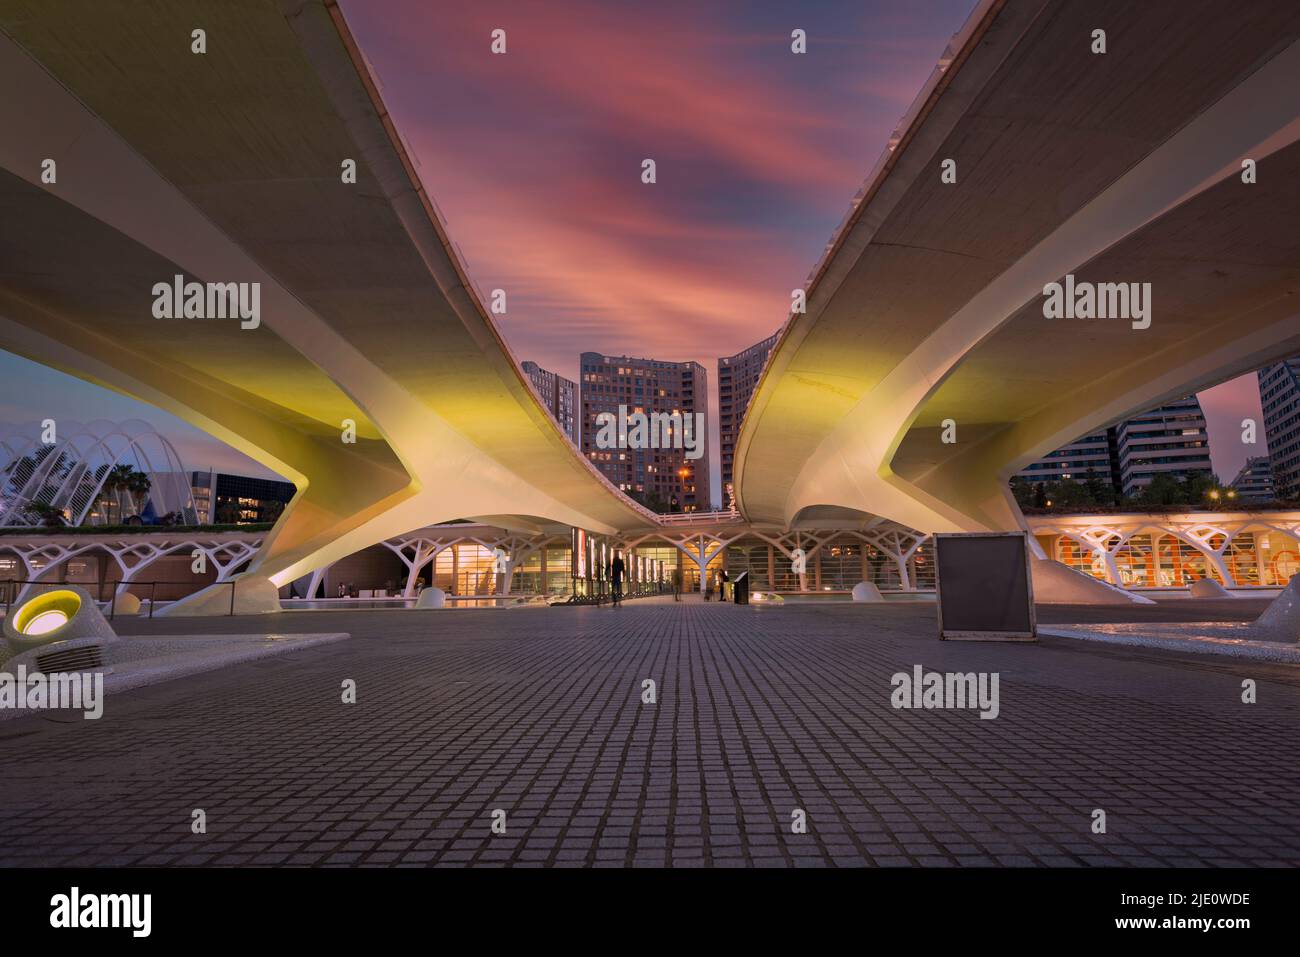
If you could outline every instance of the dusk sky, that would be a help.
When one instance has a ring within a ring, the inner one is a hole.
[[[915,0],[785,3],[478,2],[463,9],[411,0],[343,0],[344,13],[380,81],[385,101],[480,290],[506,289],[509,312],[497,322],[518,360],[530,359],[576,380],[581,350],[704,363],[716,412],[716,358],[739,351],[776,330],[785,319],[791,289],[801,286],[905,109],[973,5],[973,0]],[[265,474],[250,460],[158,411],[0,353],[0,422],[30,422],[44,417],[146,419],[173,436],[187,465]],[[1254,374],[1203,394],[1217,473],[1229,481],[1248,453],[1266,449],[1240,445],[1240,420],[1260,416]],[[492,29],[507,30],[508,54],[489,54]],[[807,30],[808,54],[790,54],[790,31]],[[641,161],[649,156],[657,162],[657,184],[641,184]],[[709,440],[716,450],[716,417]]]

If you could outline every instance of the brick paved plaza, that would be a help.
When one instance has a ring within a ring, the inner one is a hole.
[[[350,631],[352,639],[110,697],[98,723],[67,715],[26,717],[0,724],[0,865],[511,865],[684,866],[1295,865],[1300,859],[1295,801],[1300,789],[1300,677],[1295,668],[1053,639],[1035,645],[939,643],[933,605],[736,607],[692,601],[605,608],[287,613],[273,619],[280,631]],[[981,721],[977,710],[894,710],[889,677],[918,664],[932,670],[1000,672],[1000,716]],[[265,631],[270,618],[123,623],[136,633]],[[1129,617],[1251,617],[1257,602],[1137,608]],[[1080,609],[1039,610],[1056,622],[1082,620]],[[1258,704],[1240,703],[1241,681],[1258,681]],[[807,811],[808,833],[790,833],[793,809]],[[1090,833],[1094,808],[1107,811],[1107,834]],[[195,808],[206,811],[208,834],[190,833]],[[492,811],[506,810],[506,835],[491,834]],[[357,704],[341,703],[341,683],[357,681]],[[657,682],[657,704],[641,704],[645,678]]]

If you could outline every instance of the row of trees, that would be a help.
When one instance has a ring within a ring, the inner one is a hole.
[[[1236,498],[1235,490],[1223,486],[1216,477],[1208,473],[1194,474],[1180,479],[1165,473],[1158,473],[1148,485],[1132,496],[1124,496],[1107,480],[1090,469],[1081,482],[1071,479],[1032,483],[1019,476],[1014,476],[1009,484],[1020,507],[1040,509],[1057,508],[1063,510],[1096,508],[1218,505],[1231,504]]]
[[[64,527],[74,519],[67,509],[49,503],[56,498],[71,499],[71,508],[80,511],[86,501],[76,489],[99,485],[89,521],[96,525],[140,524],[152,490],[152,481],[149,475],[128,464],[100,464],[89,474],[76,457],[54,446],[41,446],[29,454],[0,465],[0,500],[16,502],[27,521],[46,527]],[[260,502],[255,517],[246,515],[246,506],[231,497],[218,500],[214,518],[217,524],[235,525],[251,521],[255,523],[275,523],[284,511],[284,503],[274,500]],[[185,524],[186,516],[180,511],[157,516],[156,522],[161,525]],[[668,511],[670,506],[652,493],[649,505],[659,511]]]
[[[138,524],[152,486],[148,476],[128,466],[119,465],[106,473],[95,507],[104,520],[98,524]],[[31,501],[24,506],[23,510],[28,520],[45,527],[65,527],[70,520],[66,510],[41,501]],[[242,507],[236,499],[225,498],[220,501],[214,517],[217,524],[234,526],[246,522]],[[282,516],[285,506],[283,502],[272,500],[262,502],[254,522],[263,523],[274,523]],[[185,523],[183,512],[175,511],[157,517],[157,524],[164,526],[180,525]],[[133,509],[128,514],[126,506],[127,501]]]
[[[126,507],[131,506],[131,516],[140,516],[153,486],[149,476],[130,465],[123,464],[110,467],[102,464],[96,471],[96,478],[102,481],[95,504],[95,510],[104,516],[103,524],[121,524],[127,520]],[[68,524],[69,518],[66,510],[38,499],[25,503],[22,510],[29,520],[46,527],[60,527]],[[48,482],[44,497],[54,495],[60,485]],[[113,522],[115,508],[117,520]]]

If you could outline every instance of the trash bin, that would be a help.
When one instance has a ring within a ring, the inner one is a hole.
[[[739,605],[747,605],[749,602],[749,586],[748,571],[741,573],[732,583],[734,602]]]

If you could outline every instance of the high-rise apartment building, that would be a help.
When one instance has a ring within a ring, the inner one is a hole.
[[[1138,494],[1157,473],[1166,473],[1178,479],[1195,474],[1212,474],[1206,422],[1198,400],[1194,395],[1172,401],[1103,430],[1098,430],[1052,452],[1018,472],[1018,477],[1031,483],[1053,482],[1063,480],[1086,481],[1090,473],[1126,496]]]
[[[1300,355],[1263,368],[1257,374],[1273,480],[1277,497],[1285,499],[1300,498]]]
[[[1090,474],[1117,488],[1114,457],[1114,430],[1103,429],[1089,434],[1067,445],[1055,450],[1017,473],[1019,477],[1031,483],[1054,482],[1067,479],[1079,482],[1086,480]]]
[[[735,446],[749,402],[757,385],[768,356],[777,339],[776,333],[732,356],[719,358],[718,364],[719,418],[720,440],[720,462],[723,505],[732,506],[732,492]]]
[[[1125,496],[1135,495],[1150,484],[1156,475],[1164,474],[1180,480],[1195,474],[1212,475],[1212,469],[1205,416],[1195,394],[1169,402],[1122,422],[1116,430],[1118,448],[1120,488]]]
[[[542,368],[532,361],[524,361],[521,365],[522,369],[534,385],[545,406],[570,440],[578,445],[579,439],[577,408],[576,383],[558,374]]]
[[[1270,456],[1250,457],[1230,484],[1230,488],[1236,492],[1236,499],[1245,502],[1268,502],[1275,498],[1272,470]]]
[[[581,354],[581,447],[584,454],[619,488],[638,497],[656,498],[675,511],[705,510],[711,507],[709,451],[707,440],[708,404],[707,373],[703,366],[695,362],[675,362],[585,352]],[[702,443],[703,455],[694,459],[686,458],[686,448],[600,448],[598,442],[599,427],[595,418],[603,412],[619,415],[621,405],[628,415],[654,413],[691,415],[701,412],[704,425],[696,440]]]

